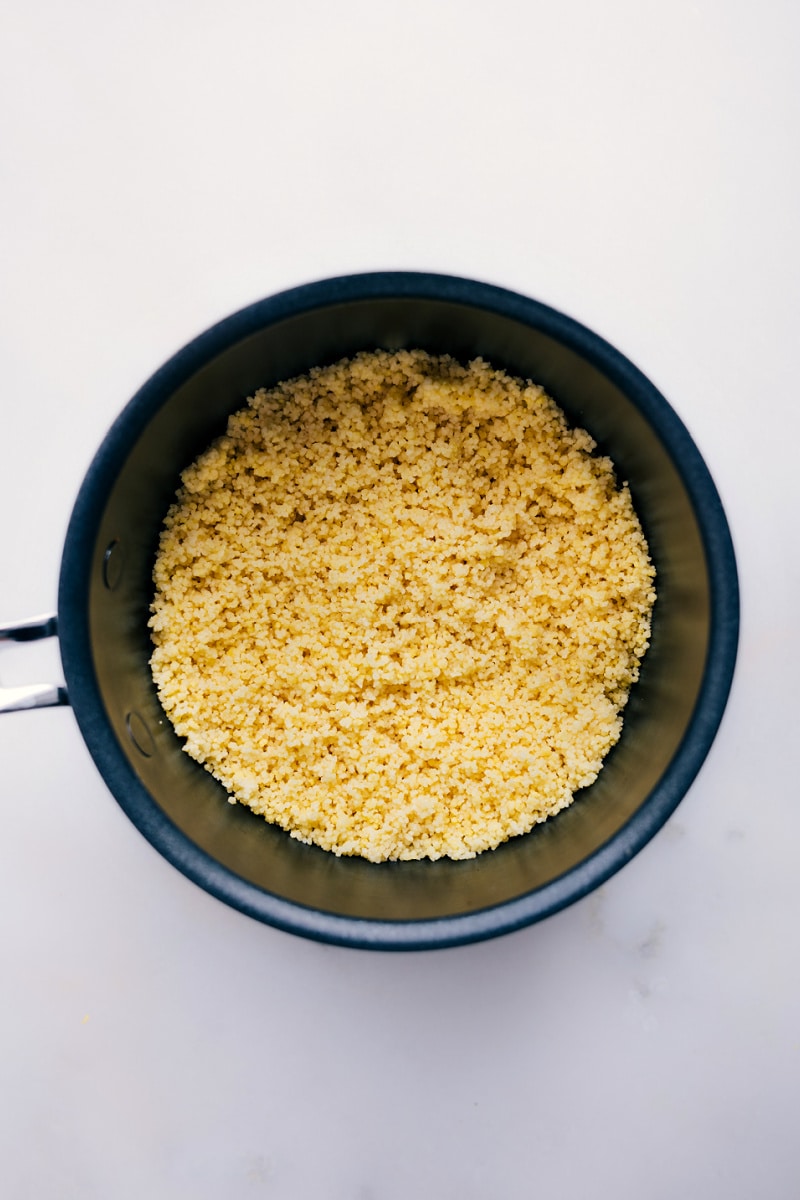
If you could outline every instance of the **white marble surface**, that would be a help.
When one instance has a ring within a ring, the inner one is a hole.
[[[516,3],[264,3],[143,0],[136,4],[10,0],[0,14],[0,350],[2,361],[0,621],[53,609],[62,537],[75,492],[103,433],[134,390],[173,350],[228,311],[286,286],[339,272],[395,267],[443,270],[507,285],[560,307],[611,339],[661,387],[694,434],[716,479],[732,522],[743,583],[743,629],[738,673],[722,729],[702,773],[667,827],[636,860],[592,897],[538,926],[479,947],[395,957],[323,947],[260,926],[213,900],[169,867],[130,825],[100,781],[67,709],[2,718],[0,1193],[11,1200],[267,1197],[283,1200],[398,1200],[406,1198],[790,1200],[800,1194],[800,996],[797,743],[798,597],[797,343],[800,320],[799,8],[787,2],[608,0]],[[52,648],[0,661],[5,683],[58,672]]]

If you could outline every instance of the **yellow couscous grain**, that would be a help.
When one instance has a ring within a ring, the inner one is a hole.
[[[337,853],[370,859],[469,858],[523,832],[571,803],[574,792],[592,782],[621,731],[621,714],[649,639],[655,572],[627,487],[616,484],[611,463],[538,386],[517,380],[478,359],[467,365],[419,351],[368,352],[259,392],[229,419],[227,431],[187,469],[163,528],[154,573],[152,668],[161,702],[186,749],[240,801],[300,839]]]

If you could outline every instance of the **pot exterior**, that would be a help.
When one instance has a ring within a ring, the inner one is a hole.
[[[169,861],[206,890],[249,915],[294,933],[344,945],[385,949],[432,949],[492,937],[539,920],[580,898],[621,868],[653,836],[684,796],[709,750],[727,702],[736,656],[739,617],[737,575],[731,537],[719,497],[699,452],[679,418],[650,382],[617,351],[581,325],[533,300],[474,281],[417,273],[378,273],[321,281],[261,301],[223,321],[179,352],[144,385],[110,429],[84,480],[69,524],[59,582],[59,631],[68,691],[84,738],[109,788],[136,826]],[[494,365],[542,384],[575,423],[586,427],[629,485],[658,573],[652,643],[626,710],[623,734],[596,781],[564,813],[475,860],[374,864],[305,846],[239,806],[228,805],[221,785],[185,755],[158,702],[150,672],[147,621],[152,590],[151,575],[159,529],[185,466],[224,428],[227,416],[259,388],[365,349],[417,347],[467,360],[480,355]]]

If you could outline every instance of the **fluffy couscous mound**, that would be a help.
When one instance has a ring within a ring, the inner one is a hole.
[[[610,460],[594,456],[591,436],[571,426],[542,388],[513,378],[478,359],[467,366],[419,351],[365,353],[259,392],[229,419],[227,431],[187,469],[163,529],[154,574],[152,669],[161,701],[188,754],[206,766],[237,800],[301,839],[334,852],[371,859],[468,858],[525,831],[569,804],[576,789],[592,783],[621,729],[621,712],[648,643],[655,575],[627,487],[617,487]]]

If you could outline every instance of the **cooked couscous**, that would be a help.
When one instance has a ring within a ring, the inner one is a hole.
[[[541,387],[515,379],[478,359],[467,365],[419,351],[365,353],[257,393],[229,419],[227,431],[187,469],[163,529],[154,575],[152,670],[163,706],[189,753],[222,782],[231,796],[300,839],[341,855],[360,855],[368,859],[469,858],[523,832],[569,804],[576,790],[592,783],[621,731],[621,714],[649,639],[655,575],[627,487],[617,485],[610,460],[595,455],[589,433],[572,427]]]

